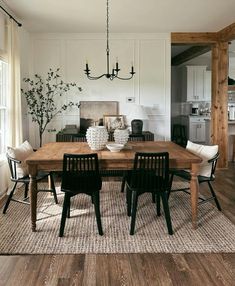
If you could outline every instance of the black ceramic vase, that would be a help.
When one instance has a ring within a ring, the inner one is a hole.
[[[131,121],[131,124],[132,134],[142,134],[143,125],[143,121],[139,119],[135,119]]]

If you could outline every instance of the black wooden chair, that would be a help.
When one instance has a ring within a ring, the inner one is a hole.
[[[203,204],[209,201],[214,200],[217,207],[219,211],[221,211],[221,207],[218,200],[211,183],[215,180],[215,173],[216,169],[217,161],[219,157],[219,151],[212,159],[208,160],[208,163],[211,164],[211,173],[209,177],[198,175],[198,181],[199,185],[203,183],[207,183],[209,187],[209,189],[211,193],[211,197],[206,198],[201,196],[199,196],[199,201],[198,205]],[[168,199],[169,197],[171,192],[183,191],[189,194],[190,194],[189,189],[189,187],[187,188],[171,190],[172,185],[174,177],[175,176],[181,177],[182,178],[187,181],[191,181],[191,176],[189,171],[185,170],[171,170],[170,183],[170,185],[168,195]]]
[[[161,215],[160,206],[160,198],[162,201],[163,207],[169,235],[172,235],[173,233],[170,214],[167,197],[167,193],[169,181],[169,155],[167,152],[159,153],[141,153],[137,152],[135,155],[133,170],[128,173],[126,180],[126,190],[127,208],[127,212],[128,216],[131,216],[131,220],[130,235],[134,234],[136,215],[137,209],[138,197],[144,193],[148,192],[152,194],[155,198],[156,203],[157,215],[159,216]]]
[[[95,209],[95,212],[99,234],[103,236],[103,233],[100,215],[100,211],[99,192],[102,186],[102,182],[101,177],[99,172],[98,157],[96,153],[92,154],[64,154],[63,163],[62,181],[61,186],[61,191],[65,192],[61,222],[59,233],[59,237],[62,237],[64,233],[64,229],[66,220],[66,216],[70,218],[70,199],[74,196],[83,193],[91,196]]]
[[[30,179],[28,175],[23,177],[18,177],[17,170],[17,165],[22,163],[20,162],[22,161],[17,160],[6,154],[10,171],[11,176],[11,180],[14,184],[6,201],[5,205],[3,209],[3,214],[5,214],[11,201],[18,202],[26,204],[29,204],[28,199],[28,190]],[[51,189],[49,190],[40,190],[39,188],[38,192],[50,192],[53,194],[55,201],[56,205],[58,202],[55,188],[53,176],[51,172],[46,172],[48,173],[42,172],[44,173],[39,173],[36,178],[37,182],[41,181],[49,177],[50,175]],[[16,189],[18,183],[23,183],[25,187],[23,200],[15,199],[13,196]]]
[[[172,141],[179,145],[183,147],[185,147],[187,143],[186,130],[186,126],[184,125],[179,124],[175,124],[173,125],[172,136]]]

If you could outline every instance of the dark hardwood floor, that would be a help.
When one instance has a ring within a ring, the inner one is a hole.
[[[159,254],[109,254],[97,255],[93,254],[69,255],[29,255],[7,256],[0,256],[0,286],[10,285],[15,286],[21,285],[34,286],[48,285],[50,286],[59,285],[63,286],[80,285],[90,286],[91,285],[105,285],[109,286],[122,285],[133,285],[137,286],[156,285],[178,285],[176,286],[191,285],[201,286],[219,285],[229,286],[235,285],[235,253],[221,253],[213,254],[207,253],[167,254],[161,253]],[[222,206],[223,213],[235,224],[235,164],[231,163],[228,170],[218,170],[216,174],[216,180],[214,183],[214,187]]]

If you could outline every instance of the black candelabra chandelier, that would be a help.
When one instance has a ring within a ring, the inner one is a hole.
[[[116,60],[116,62],[115,69],[113,66],[111,74],[110,72],[110,68],[109,57],[110,53],[109,42],[109,0],[107,0],[107,8],[106,27],[106,44],[107,42],[106,51],[107,69],[107,73],[105,73],[99,76],[90,76],[90,70],[88,66],[88,62],[86,62],[85,74],[86,74],[88,79],[92,80],[96,80],[101,78],[105,76],[108,79],[112,80],[116,78],[123,80],[128,80],[132,78],[135,73],[134,70],[133,64],[132,63],[130,74],[130,76],[125,78],[118,76],[118,74],[120,70],[118,62],[118,60]]]

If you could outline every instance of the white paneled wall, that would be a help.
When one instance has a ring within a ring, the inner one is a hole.
[[[110,81],[105,78],[92,81],[87,79],[84,73],[85,63],[87,59],[93,76],[106,73],[106,40],[104,34],[31,34],[30,37],[29,65],[29,74],[33,74],[38,73],[44,76],[49,68],[55,68],[60,67],[62,76],[65,81],[72,82],[74,81],[83,88],[83,92],[75,94],[73,93],[63,99],[66,102],[71,100],[75,101],[90,100],[119,101],[119,114],[128,115],[132,103],[127,103],[127,97],[134,97],[136,103],[146,106],[149,114],[149,121],[146,125],[148,129],[155,134],[155,140],[170,140],[170,34],[110,34],[110,57],[111,69],[117,58],[121,69],[120,76],[126,77],[129,73],[133,61],[136,73],[132,80],[125,81],[117,80]],[[45,132],[44,143],[50,141],[55,141],[55,134],[68,124],[75,124],[79,125],[79,110],[74,109],[54,119],[48,127],[50,132]],[[38,146],[38,130],[34,128],[29,118],[29,139],[35,148]],[[50,131],[56,129],[55,133]]]

